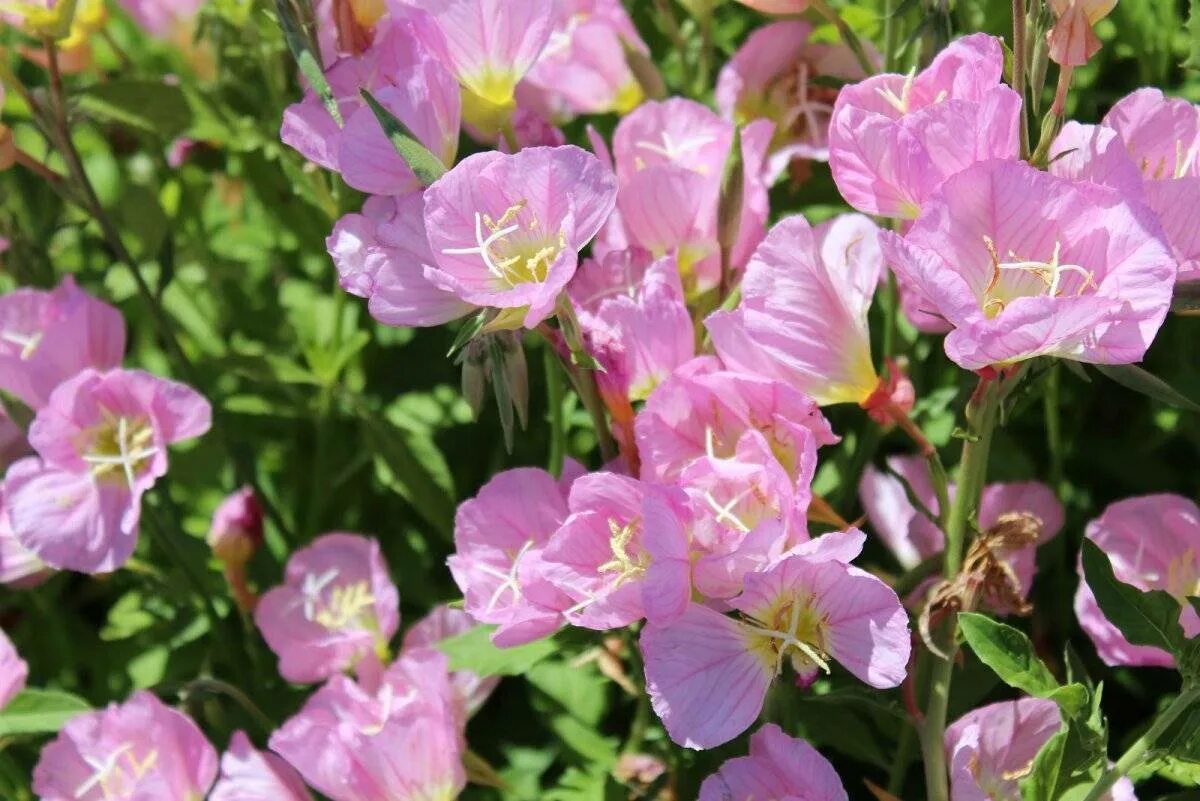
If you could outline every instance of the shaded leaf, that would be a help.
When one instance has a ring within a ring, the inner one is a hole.
[[[1131,365],[1093,365],[1099,372],[1119,384],[1162,403],[1178,408],[1200,413],[1200,405],[1185,396],[1164,381],[1143,368]]]
[[[494,626],[481,625],[461,634],[439,642],[436,647],[448,656],[450,670],[469,670],[480,676],[507,675],[517,675],[524,674],[537,663],[558,651],[558,644],[551,637],[511,648],[499,648],[490,641]]]
[[[446,173],[446,166],[416,138],[400,120],[378,102],[368,90],[364,88],[360,90],[362,97],[372,110],[386,135],[396,151],[423,185],[428,186]]]
[[[90,711],[91,707],[86,701],[70,693],[57,690],[27,689],[17,695],[0,713],[0,737],[22,734],[40,734],[55,733],[69,720],[79,714]]]
[[[96,119],[119,124],[167,139],[172,139],[185,131],[191,123],[192,113],[181,88],[150,80],[117,80],[94,85],[78,96],[79,107]]]
[[[1088,690],[1081,683],[1062,686],[1036,654],[1028,637],[1017,629],[977,613],[960,613],[959,625],[967,641],[980,660],[989,666],[1005,683],[1036,697],[1054,700],[1070,716],[1075,715],[1087,704]]]
[[[1085,578],[1106,618],[1121,632],[1130,643],[1157,647],[1178,656],[1185,641],[1180,621],[1180,603],[1166,592],[1159,590],[1144,592],[1117,579],[1107,555],[1092,540],[1084,539],[1082,546],[1082,560]]]

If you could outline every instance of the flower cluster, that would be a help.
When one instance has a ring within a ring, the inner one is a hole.
[[[693,97],[667,96],[650,49],[619,0],[319,0],[276,7],[308,88],[283,114],[278,138],[309,163],[296,174],[338,179],[360,195],[330,197],[327,248],[341,290],[363,299],[374,322],[397,328],[451,326],[469,405],[478,413],[485,381],[493,383],[511,454],[514,410],[529,425],[525,345],[543,348],[555,441],[548,467],[513,466],[494,473],[446,519],[445,565],[461,595],[401,629],[401,593],[387,560],[389,538],[325,529],[319,503],[297,536],[232,448],[239,485],[214,511],[206,543],[224,576],[230,597],[214,605],[200,576],[207,635],[248,634],[248,652],[293,703],[258,743],[236,730],[222,756],[196,720],[147,691],[68,720],[42,750],[31,784],[41,801],[452,801],[472,779],[504,788],[504,780],[468,744],[468,722],[498,687],[498,675],[449,656],[447,641],[477,633],[493,657],[550,638],[566,652],[585,640],[602,672],[641,702],[628,747],[604,770],[631,787],[654,785],[669,768],[638,749],[661,722],[656,748],[718,749],[753,729],[743,749],[690,789],[700,801],[850,798],[812,726],[796,738],[772,708],[800,699],[875,701],[919,732],[930,799],[1019,799],[1049,749],[1088,748],[1088,800],[1135,798],[1124,758],[1110,771],[1098,690],[1072,666],[1064,686],[1028,646],[1013,677],[973,639],[967,619],[1029,616],[1039,586],[1038,548],[1070,529],[1063,481],[988,480],[990,447],[1017,400],[1063,360],[1113,368],[1143,361],[1184,281],[1200,280],[1200,107],[1146,88],[1120,99],[1096,125],[1063,120],[1072,74],[1101,48],[1095,27],[1116,2],[1063,0],[1016,22],[1046,35],[1033,49],[979,32],[959,38],[906,73],[877,73],[896,56],[865,45],[827,0],[743,0],[773,18],[747,36],[717,76],[714,110]],[[0,297],[0,583],[29,589],[61,570],[106,575],[134,558],[146,496],[168,472],[168,449],[207,433],[213,408],[197,389],[127,366],[122,314],[65,278],[55,290],[18,289]],[[1191,499],[1163,493],[1115,501],[1087,526],[1074,615],[1106,665],[1177,667],[1197,700],[1194,638],[1200,635],[1200,510]],[[922,334],[943,337],[945,385],[978,381],[965,406],[960,465],[952,480],[939,448],[913,418],[936,405],[908,358],[930,353]],[[40,38],[52,60],[101,28],[105,6],[28,2],[3,17]],[[983,705],[945,725],[961,641],[1025,697]],[[297,383],[319,385],[322,416],[342,402],[339,372],[358,352],[343,344],[341,316],[330,354],[312,348]],[[823,169],[851,211],[771,209],[784,178],[799,187]],[[1029,55],[1058,64],[1060,82],[1036,149],[1029,148]],[[154,37],[178,36],[202,4],[123,0],[124,12]],[[0,709],[22,693],[30,669],[0,630]],[[1154,620],[1148,635],[1112,612],[1115,595]],[[30,157],[0,125],[0,169]],[[907,436],[916,453],[875,453],[893,428]],[[1097,545],[1114,575],[1101,587],[1086,555]],[[345,405],[380,426],[372,403],[348,391]],[[336,481],[314,478],[316,495],[348,484],[366,458]],[[105,211],[71,150],[90,211]],[[1016,649],[1025,635],[991,619],[1005,633],[993,648]],[[377,472],[400,473],[410,455],[400,448]],[[330,431],[318,429],[315,462],[320,472]],[[577,118],[617,115],[604,131]],[[657,798],[680,799],[673,774]],[[422,503],[420,481],[404,491],[413,506]],[[924,344],[900,355],[898,334]],[[564,375],[579,402],[562,403]]]

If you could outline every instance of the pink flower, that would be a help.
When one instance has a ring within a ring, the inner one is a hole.
[[[1027,774],[1041,747],[1061,728],[1061,716],[1054,701],[1025,697],[1016,700],[994,703],[971,711],[951,724],[945,732],[945,748],[950,767],[951,801],[1021,801],[1020,779]],[[1136,801],[1131,781],[1123,777],[1104,798],[1108,801]]]
[[[921,297],[923,306],[955,326],[945,339],[946,355],[965,369],[1001,366],[1044,355],[1095,363],[1129,363],[1141,360],[1169,308],[1176,265],[1154,216],[1142,207],[1128,204],[1115,189],[1068,182],[1021,163],[993,161],[977,165],[948,180],[903,239],[889,231],[880,234],[885,259]]]
[[[786,657],[800,677],[810,679],[835,660],[868,685],[879,688],[896,687],[904,680],[911,645],[907,614],[893,591],[879,579],[845,563],[861,549],[862,537],[853,538],[856,548],[839,547],[847,535],[826,535],[834,546],[787,558],[764,572],[746,575],[744,592],[728,603],[742,615],[738,620],[693,602],[679,618],[665,626],[648,623],[641,636],[648,691],[655,709],[673,740],[689,748],[713,748],[740,734],[757,719],[772,681],[781,674]]]
[[[622,120],[614,133],[613,150],[619,185],[618,207],[626,241],[652,253],[657,258],[674,252],[688,294],[702,292],[717,285],[720,274],[717,213],[724,167],[733,140],[734,126],[697,102],[676,97],[666,101],[645,103]],[[764,164],[774,128],[770,121],[760,120],[747,125],[741,132],[743,195],[737,238],[729,258],[734,267],[742,266],[764,234],[768,208]]]
[[[777,460],[764,435],[757,431],[748,431],[739,438],[735,451],[729,458],[703,456],[692,461],[677,478],[690,500],[690,508],[681,515],[691,539],[692,580],[696,591],[709,599],[729,599],[742,591],[746,574],[765,570],[794,547],[809,540],[805,511],[811,498],[810,483],[815,473],[816,459],[806,460],[798,477],[792,477]]]
[[[4,708],[14,697],[24,689],[28,675],[28,665],[19,655],[6,633],[0,628],[0,709]]]
[[[763,434],[772,452],[792,478],[811,474],[819,445],[833,444],[838,441],[813,399],[780,382],[755,375],[722,370],[712,357],[697,357],[679,368],[653,392],[636,421],[637,440],[643,461],[643,478],[667,482],[676,481],[684,469],[696,459],[705,456],[726,458],[735,453],[742,436],[753,430]]]
[[[905,485],[932,515],[939,515],[940,509],[925,460],[915,456],[894,456],[886,460],[892,475],[868,466],[859,485],[859,494],[873,531],[880,537],[902,567],[908,570],[944,550],[944,533],[908,500]],[[1050,487],[1038,482],[995,483],[984,487],[978,513],[978,527],[985,531],[996,525],[1002,515],[1009,513],[1026,513],[1037,517],[1042,523],[1037,546],[1047,542],[1060,532],[1064,521],[1064,510]],[[1019,550],[1011,556],[1010,563],[1025,595],[1030,589],[1034,578],[1036,546]],[[924,592],[916,591],[908,601],[924,602]],[[954,485],[950,486],[950,496],[954,496]]]
[[[477,625],[467,612],[444,605],[438,605],[410,627],[403,637],[403,652],[434,646],[447,639],[464,633]],[[481,677],[466,669],[449,673],[449,681],[455,696],[463,711],[463,718],[468,717],[480,709],[498,685],[500,680],[498,676]]]
[[[1118,101],[1104,118],[1102,126],[1117,132],[1137,172],[1144,178],[1145,201],[1156,213],[1180,263],[1180,280],[1200,280],[1200,235],[1188,211],[1200,203],[1200,107],[1181,99],[1165,98],[1159,89],[1146,88],[1138,90]]]
[[[642,101],[644,92],[626,62],[626,47],[645,54],[649,52],[619,0],[565,0],[559,3],[555,26],[542,53],[517,90],[520,101],[534,100],[536,108],[549,118],[561,120],[580,114],[628,113]]]
[[[418,181],[386,137],[372,109],[364,102],[359,90],[365,88],[448,167],[456,154],[460,119],[460,98],[452,75],[416,40],[414,22],[406,18],[391,21],[364,54],[339,60],[328,68],[325,75],[344,123],[343,128],[331,116],[320,98],[310,89],[301,101],[284,110],[280,139],[317,165],[340,172],[350,185],[367,192],[384,195],[403,195],[421,187]]]
[[[698,801],[757,801],[774,798],[810,801],[846,801],[848,797],[842,783],[833,766],[804,740],[788,736],[776,724],[766,724],[750,738],[749,755],[727,760],[716,773],[706,778],[701,787]]]
[[[687,604],[690,594],[687,534],[653,505],[669,503],[658,496],[658,488],[652,488],[635,479],[613,473],[601,472],[581,477],[572,484],[568,504],[570,514],[548,543],[543,554],[546,576],[572,603],[562,614],[573,625],[599,630],[624,627],[643,618],[669,619]]]
[[[294,769],[274,753],[257,751],[243,731],[236,731],[232,737],[229,748],[221,758],[221,777],[209,797],[209,801],[311,801],[312,797]]]
[[[1016,159],[1019,152],[1020,97],[1001,82],[1005,57],[998,39],[984,34],[973,34],[951,44],[921,73],[877,75],[841,90],[836,102],[829,133],[830,165],[840,193],[856,209],[871,214],[912,219],[946,179],[977,162],[995,158]]]
[[[1200,594],[1200,512],[1195,503],[1182,497],[1164,494],[1135,497],[1112,503],[1101,516],[1088,524],[1085,535],[1102,549],[1109,558],[1118,579],[1144,590],[1153,589],[1165,590],[1182,602],[1181,622],[1187,635],[1193,637],[1200,633],[1200,616],[1186,601],[1186,597]],[[1104,662],[1111,665],[1154,666],[1173,667],[1175,662],[1170,655],[1157,648],[1132,644],[1105,618],[1085,580],[1081,579],[1075,599],[1075,611],[1081,625],[1091,638]]]
[[[0,584],[8,585],[14,589],[28,589],[41,583],[54,573],[34,553],[20,543],[13,531],[2,489],[0,487]]]
[[[339,219],[325,244],[339,274],[339,282],[346,291],[369,299],[368,308],[373,318],[386,325],[401,327],[440,325],[468,314],[472,307],[451,293],[438,288],[425,278],[424,270],[435,263],[425,232],[423,194],[416,192],[403,197],[370,197],[365,203],[361,214],[348,214]]]
[[[804,20],[783,20],[766,25],[752,32],[719,74],[716,90],[716,102],[723,116],[740,124],[759,118],[770,119],[775,125],[768,174],[773,177],[781,176],[792,159],[829,160],[828,138],[829,126],[838,90],[813,82],[813,78],[828,77],[845,80],[860,80],[866,77],[850,49],[844,46],[809,41],[813,26]]]
[[[551,315],[558,297],[575,272],[579,251],[592,239],[612,209],[616,195],[615,179],[596,158],[575,146],[525,149],[511,156],[492,152],[472,155],[426,190],[424,220],[435,264],[425,268],[425,277],[433,284],[475,306],[501,309],[500,318],[492,323],[494,328],[533,327]]]
[[[189,387],[136,370],[97,371],[88,368],[57,387],[30,427],[29,442],[39,456],[18,461],[8,469],[3,487],[13,532],[22,544],[50,566],[92,573],[113,571],[129,558],[136,542],[142,497],[167,470],[167,446],[203,435],[211,424],[211,407],[205,399]]]
[[[30,452],[29,446],[24,433],[18,425],[8,417],[7,413],[0,404],[0,470],[6,469],[9,465]]]
[[[502,129],[512,113],[515,87],[534,65],[550,39],[556,22],[555,5],[538,0],[391,0],[402,8],[406,4],[422,9],[426,13],[414,15],[418,40],[441,61],[463,87],[463,112],[465,120],[473,126],[488,132]]]
[[[207,540],[217,558],[223,562],[241,564],[249,560],[261,545],[263,540],[263,511],[252,487],[247,486],[238,490],[226,498],[214,513]]]
[[[120,313],[113,307],[94,298],[77,287],[73,278],[67,277],[56,289],[49,291],[21,289],[0,296],[0,390],[11,393],[36,411],[44,406],[54,388],[85,368],[107,369],[119,366],[125,350],[125,325]]]
[[[271,649],[279,658],[280,675],[293,683],[315,683],[352,668],[370,654],[386,655],[388,643],[399,627],[399,597],[375,539],[349,533],[332,533],[319,537],[310,545],[294,553],[288,561],[284,584],[265,593],[255,611],[255,621]]]
[[[517,468],[495,475],[474,498],[459,506],[455,523],[455,553],[447,560],[451,571],[465,598],[465,610],[479,622],[500,625],[492,639],[503,648],[535,640],[553,632],[564,622],[560,611],[574,603],[547,580],[543,553],[547,543],[568,516],[567,497],[571,481],[565,475],[562,483],[541,469]]]
[[[802,216],[796,215],[777,223],[748,263],[742,286],[742,301],[734,311],[714,313],[705,321],[718,355],[731,369],[779,380],[814,398],[820,405],[867,401],[881,384],[871,357],[867,315],[883,269],[875,224],[861,215],[843,215],[813,231]]]
[[[605,369],[596,376],[602,394],[626,401],[643,401],[676,368],[693,357],[695,349],[695,334],[674,258],[664,257],[639,271],[635,264],[639,259],[632,254],[615,252],[607,255],[604,262],[586,261],[568,289],[580,310],[580,320],[588,340],[589,350]]]
[[[1049,4],[1057,19],[1047,34],[1048,52],[1051,60],[1065,67],[1076,67],[1086,64],[1102,45],[1093,28],[1096,23],[1110,13],[1117,4],[1117,0],[1050,0]]]
[[[149,33],[160,38],[166,37],[172,33],[174,29],[185,24],[195,17],[205,0],[119,0],[122,6],[138,24]]]
[[[459,721],[447,677],[445,656],[431,649],[421,649],[402,656],[388,669],[377,692],[370,693],[345,676],[335,676],[313,694],[303,708],[270,737],[270,747],[300,772],[306,782],[333,801],[451,801],[466,784],[462,763],[463,745]]]
[[[71,719],[43,751],[33,774],[33,790],[42,801],[106,801],[113,798],[152,799],[164,801],[194,801],[204,797],[216,778],[218,767],[217,753],[193,721],[182,713],[168,707],[148,691],[137,691],[124,704],[110,704],[106,709],[81,714]]]

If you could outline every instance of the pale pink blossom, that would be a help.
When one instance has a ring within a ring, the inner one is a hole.
[[[642,101],[644,93],[626,61],[626,47],[647,55],[649,51],[619,0],[561,0],[557,4],[555,26],[538,60],[517,89],[518,103],[531,102],[545,117],[562,121],[579,114],[628,113]]]
[[[425,12],[416,16],[416,34],[422,44],[437,56],[467,91],[491,106],[503,107],[512,104],[515,87],[536,62],[550,39],[556,21],[555,4],[536,0],[391,0],[395,3],[411,5]],[[477,101],[467,98],[468,106]]]
[[[55,387],[86,368],[106,369],[116,367],[122,362],[125,346],[125,325],[119,311],[78,288],[73,278],[68,276],[55,290],[19,289],[0,297],[0,389],[10,393],[35,410],[44,406]]]
[[[499,625],[492,638],[500,646],[512,646],[540,638],[558,629],[564,623],[561,611],[574,603],[547,579],[543,549],[568,516],[567,496],[576,468],[560,481],[541,469],[517,468],[497,474],[471,499],[459,506],[455,523],[455,553],[447,560],[452,574],[465,597],[465,610],[479,622]]]
[[[842,89],[837,99],[829,131],[830,165],[839,190],[850,205],[864,213],[909,219],[916,218],[925,203],[949,177],[978,162],[990,159],[1016,159],[1019,152],[1020,97],[1001,82],[1005,58],[998,38],[975,33],[949,45],[921,73],[877,75]]]
[[[742,301],[734,311],[713,313],[705,322],[719,357],[732,369],[785,382],[823,405],[846,402],[865,403],[881,384],[871,357],[867,315],[883,269],[875,224],[862,215],[843,215],[813,230],[802,216],[794,215],[774,226],[748,263],[742,285]]]
[[[1058,706],[1051,700],[1024,697],[1016,700],[997,702],[968,712],[946,728],[944,743],[950,772],[952,801],[1021,801],[1020,780],[1027,775],[1043,745],[1061,729],[1061,719]],[[1123,776],[1109,793],[1103,796],[1104,801],[1136,801],[1132,783]]]
[[[23,459],[9,467],[3,488],[12,528],[18,541],[50,566],[84,572],[109,572],[121,566],[131,556],[137,537],[142,497],[168,469],[167,446],[205,434],[211,424],[211,408],[207,400],[187,386],[135,370],[96,371],[88,368],[57,387],[30,426],[29,441],[38,456]]]
[[[990,161],[974,166],[949,179],[903,238],[886,230],[880,234],[884,258],[920,297],[924,309],[945,319],[953,328],[944,341],[949,358],[966,369],[1009,365],[1038,356],[1054,356],[1085,362],[1115,364],[1140,362],[1169,309],[1176,265],[1155,216],[1142,206],[1128,203],[1118,191],[1092,184],[1078,184],[1044,173],[1021,162]]]
[[[783,174],[792,159],[829,160],[828,133],[838,89],[813,81],[819,77],[858,81],[866,77],[852,51],[844,45],[810,41],[813,25],[799,19],[774,22],[753,31],[720,72],[715,92],[716,103],[723,116],[742,125],[762,117],[776,124],[771,144],[768,174],[773,178]]]
[[[695,602],[667,626],[649,622],[641,635],[648,691],[655,709],[673,740],[689,748],[712,748],[733,738],[750,726],[760,713],[770,685],[788,661],[800,679],[809,680],[836,661],[865,683],[878,688],[897,687],[904,679],[911,646],[908,617],[894,591],[877,578],[846,563],[861,549],[862,535],[827,535],[814,541],[807,554],[787,557],[764,572],[747,574],[744,593],[728,602],[742,617],[734,619]]]
[[[688,294],[702,292],[716,286],[720,276],[720,252],[717,213],[725,164],[733,140],[734,126],[697,102],[676,97],[666,101],[645,103],[620,121],[613,138],[613,156],[619,185],[618,208],[623,229],[619,237],[653,254],[655,258],[674,252]],[[744,127],[740,137],[743,178],[743,192],[737,239],[731,246],[730,265],[740,269],[764,235],[768,206],[764,164],[774,128],[769,120],[758,120]]]
[[[3,489],[0,487],[0,583],[16,589],[25,589],[38,585],[51,576],[54,572],[31,551],[20,543],[13,531],[4,497]]]
[[[218,774],[218,755],[193,721],[182,713],[168,707],[148,691],[136,691],[124,704],[111,704],[107,708],[74,716],[43,750],[33,773],[33,790],[42,801],[109,801],[114,798],[151,799],[158,801],[193,801],[204,798]]]
[[[476,625],[471,616],[463,610],[444,605],[435,606],[426,616],[412,625],[405,634],[403,640],[403,652],[434,646],[447,639],[465,633]],[[449,673],[449,681],[458,702],[462,706],[464,718],[473,714],[481,708],[498,685],[500,680],[498,676],[481,677],[468,670],[460,670]]]
[[[1200,511],[1194,502],[1180,496],[1161,494],[1135,497],[1112,503],[1101,516],[1088,524],[1085,536],[1102,549],[1108,557],[1119,580],[1145,590],[1165,590],[1182,603],[1181,622],[1187,637],[1200,635],[1200,615],[1186,600],[1188,596],[1200,596]],[[1153,666],[1172,667],[1175,663],[1169,654],[1155,647],[1131,644],[1104,615],[1086,581],[1081,578],[1075,599],[1075,611],[1081,625],[1091,638],[1102,660],[1109,665]]]
[[[425,193],[424,223],[436,265],[425,267],[425,276],[431,283],[473,305],[501,310],[493,328],[532,327],[552,314],[559,295],[575,273],[579,251],[594,237],[616,201],[616,180],[594,156],[572,145],[553,148],[528,148],[510,156],[493,152],[472,155],[436,182]]]
[[[1200,280],[1200,233],[1190,212],[1200,201],[1200,107],[1182,99],[1165,97],[1159,89],[1146,88],[1137,90],[1116,103],[1103,120],[1102,127],[1117,132],[1136,170],[1142,175],[1146,203],[1156,212],[1180,263],[1180,280]]]
[[[238,731],[233,735],[228,749],[221,758],[221,777],[209,797],[209,801],[311,801],[312,797],[295,770],[276,754],[256,750],[244,732]]]
[[[816,457],[816,447],[839,442],[814,400],[784,383],[765,377],[724,370],[713,357],[698,357],[680,367],[651,394],[636,422],[637,440],[643,463],[643,478],[673,482],[692,461],[703,456],[726,458],[734,454],[742,437],[753,430],[763,435],[778,460],[792,479],[811,474]]]
[[[452,801],[466,784],[462,760],[464,748],[460,719],[447,676],[446,657],[435,650],[422,648],[401,656],[386,672],[378,689],[372,693],[345,676],[335,676],[312,695],[301,710],[271,736],[270,747],[296,769],[307,783],[333,801]]]
[[[255,621],[270,648],[279,658],[280,675],[294,683],[315,683],[352,668],[370,655],[386,656],[389,641],[399,628],[399,595],[390,577],[376,539],[341,532],[324,535],[289,557],[284,583],[265,593],[255,610]]]
[[[0,628],[0,709],[4,708],[14,697],[24,689],[28,675],[28,665],[19,655],[15,647],[4,630]]]
[[[659,490],[630,477],[604,472],[580,477],[572,485],[568,501],[569,516],[551,538],[544,551],[545,576],[570,598],[572,605],[563,610],[563,616],[573,625],[599,630],[624,627],[645,617],[665,621],[680,612],[690,598],[687,533],[653,505],[670,502],[657,496]]]
[[[361,214],[348,214],[339,219],[325,244],[339,275],[339,284],[348,292],[368,299],[368,309],[373,318],[386,325],[401,327],[424,327],[440,325],[468,314],[472,307],[451,293],[438,288],[425,278],[424,270],[435,263],[425,232],[423,194],[417,192],[401,197],[371,197],[365,202]]]
[[[609,253],[604,262],[586,261],[568,289],[577,305],[584,306],[579,315],[588,343],[589,351],[605,369],[596,376],[602,394],[632,401],[643,401],[676,368],[694,356],[695,336],[675,258],[665,257],[645,267],[640,276],[634,279],[637,257],[627,253]],[[614,281],[604,287],[601,276]],[[626,277],[631,280],[623,286],[621,279]],[[597,290],[585,296],[589,289]]]
[[[701,785],[698,801],[762,801],[773,798],[812,801],[847,801],[848,797],[840,778],[831,763],[806,741],[788,736],[776,724],[766,724],[750,737],[748,756],[729,759]]]

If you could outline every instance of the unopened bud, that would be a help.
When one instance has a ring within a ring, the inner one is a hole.
[[[220,505],[214,515],[207,541],[216,557],[227,565],[243,565],[250,560],[263,541],[263,510],[251,487],[244,487],[231,495]]]

